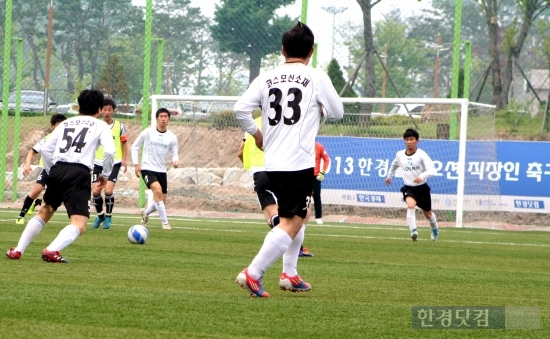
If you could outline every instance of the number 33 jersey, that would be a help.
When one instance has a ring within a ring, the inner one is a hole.
[[[343,115],[343,105],[327,74],[323,71],[311,68],[301,63],[286,63],[273,70],[265,73],[256,78],[235,105],[235,114],[244,130],[253,135],[256,131],[256,127],[250,113],[255,109],[262,108],[262,131],[264,138],[263,145],[266,171],[296,171],[315,167],[315,138],[318,132],[321,113],[329,120],[341,119]]]
[[[62,122],[52,133],[50,137],[45,143],[42,149],[42,153],[46,170],[48,173],[53,165],[58,162],[63,162],[84,165],[92,170],[94,163],[95,153],[99,146],[103,146],[104,151],[103,172],[103,176],[108,176],[112,170],[115,146],[110,128],[105,122],[92,116],[84,115],[78,115]]]

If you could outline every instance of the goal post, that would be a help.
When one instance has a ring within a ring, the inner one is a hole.
[[[494,106],[470,102],[466,99],[386,98],[343,98],[345,113],[341,121],[321,121],[318,141],[324,145],[330,157],[329,169],[322,185],[322,197],[324,214],[342,221],[378,224],[404,224],[406,206],[399,191],[402,184],[402,173],[398,170],[390,187],[386,187],[384,180],[396,152],[404,148],[402,135],[408,127],[418,129],[421,139],[418,147],[424,149],[434,161],[438,174],[428,180],[432,193],[433,206],[439,221],[447,226],[474,227],[480,223],[498,222],[498,214],[501,210],[499,178],[504,171],[509,174],[515,170],[512,165],[504,165],[497,161]],[[169,175],[169,187],[178,186],[168,195],[188,197],[193,205],[201,201],[200,209],[210,209],[223,216],[222,210],[254,212],[261,215],[254,192],[250,174],[244,173],[236,155],[243,133],[233,114],[233,107],[239,97],[227,96],[152,95],[151,127],[156,127],[155,111],[165,106],[175,114],[170,124],[187,128],[186,133],[178,137],[180,144],[186,142],[184,159],[180,156],[180,167]],[[458,140],[449,140],[449,127],[451,118],[459,120]],[[222,143],[207,145],[213,139],[221,139]]]

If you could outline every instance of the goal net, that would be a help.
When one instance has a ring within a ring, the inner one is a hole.
[[[384,180],[397,151],[404,149],[403,132],[410,127],[417,129],[420,134],[419,146],[429,154],[437,168],[437,175],[427,180],[432,192],[432,207],[441,223],[461,227],[488,227],[501,221],[502,202],[500,188],[503,178],[516,178],[518,169],[514,162],[498,162],[494,106],[472,103],[464,99],[380,99],[344,98],[345,108],[344,118],[336,122],[322,122],[317,140],[325,146],[330,158],[330,164],[322,185],[323,220],[327,221],[354,222],[373,224],[405,224],[406,209],[400,190],[403,184],[401,169],[396,173],[390,187],[386,186]],[[171,168],[168,174],[169,204],[192,215],[227,217],[263,218],[253,188],[252,176],[243,170],[237,152],[244,135],[233,114],[233,107],[238,97],[152,95],[152,112],[161,107],[168,107],[173,114],[169,129],[177,133],[180,149],[180,169]],[[424,219],[418,210],[420,226]],[[153,127],[156,121],[152,118]]]

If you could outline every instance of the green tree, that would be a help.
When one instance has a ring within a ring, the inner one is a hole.
[[[109,58],[101,73],[100,80],[97,82],[96,87],[102,90],[107,95],[111,96],[115,101],[127,103],[129,96],[129,89],[124,69],[121,64],[120,59],[116,54],[109,57]]]
[[[346,84],[346,80],[344,78],[343,73],[339,64],[336,59],[332,59],[329,64],[327,69],[327,73],[332,82],[333,85],[338,93],[340,94],[342,90]],[[357,97],[357,94],[349,87],[347,87],[345,92],[340,97]]]
[[[288,16],[280,17],[275,15],[276,9],[294,3],[295,0],[222,0],[222,5],[216,5],[214,20],[216,24],[211,26],[212,36],[218,43],[221,52],[246,53],[249,58],[249,83],[258,76],[260,71],[261,60],[265,55],[279,52],[281,48],[281,35],[295,24]]]

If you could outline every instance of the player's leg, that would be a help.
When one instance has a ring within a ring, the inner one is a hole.
[[[412,196],[408,196],[404,199],[407,205],[407,223],[409,227],[411,234],[411,238],[413,241],[417,241],[418,235],[417,227],[416,222],[416,217],[415,213],[416,209],[416,199]]]
[[[299,253],[298,257],[312,257],[314,256],[307,248],[303,247],[303,242],[301,246],[300,245]],[[304,225],[309,221],[311,214],[312,208],[310,203],[309,209],[308,207],[308,212],[306,216]]]
[[[98,165],[94,165],[92,179],[93,183],[92,184],[92,202],[97,213],[98,214],[92,226],[94,229],[98,228],[103,223],[105,219],[105,215],[103,209],[103,205],[104,201],[102,195],[102,188],[100,188],[100,184],[98,181],[99,176],[101,173],[101,169]]]
[[[420,191],[417,193],[418,197],[418,201],[417,203],[418,207],[422,209],[424,215],[428,220],[430,224],[431,230],[431,240],[436,241],[439,235],[439,232],[436,215],[432,210],[431,201],[431,194],[429,186],[426,184],[419,187],[421,187]]]
[[[32,213],[31,209],[33,209],[35,199],[37,199],[42,191],[44,190],[44,184],[40,183],[37,181],[34,185],[32,190],[31,190],[25,199],[22,208],[18,217],[16,221],[16,224],[23,224],[24,222],[24,218],[27,213],[31,214]]]
[[[70,218],[70,224],[61,230],[57,236],[42,252],[42,259],[47,262],[52,262],[69,263],[60,253],[60,252],[75,241],[81,235],[86,231],[86,224],[89,218],[89,198],[91,193],[90,172],[83,166],[72,164],[66,164],[61,167],[60,172],[64,172],[63,180],[60,181],[60,190],[63,196],[63,202],[67,210],[67,213]],[[44,199],[46,203],[49,202],[45,194]]]
[[[160,194],[159,193],[159,189],[155,192],[156,208],[159,214],[161,221],[162,225],[162,229],[171,229],[170,225],[167,218],[166,208],[167,190],[167,177],[166,173],[158,173],[157,175],[160,188]],[[160,200],[156,197],[160,196]]]
[[[105,219],[104,223],[103,228],[106,229],[110,228],[112,221],[112,212],[114,207],[115,199],[113,194],[115,185],[117,181],[119,171],[121,167],[120,163],[114,166],[112,171],[108,179],[106,186],[104,190],[105,196],[105,202],[106,208]]]
[[[317,180],[315,176],[313,178],[313,201],[315,211],[315,215],[316,223],[319,224],[323,224],[322,217],[322,211],[321,190],[321,181]]]
[[[267,173],[264,171],[260,171],[253,174],[254,186],[254,191],[256,192],[259,203],[265,218],[270,228],[276,227],[280,221],[278,214],[278,208],[276,198],[272,191]]]
[[[54,165],[50,174],[46,179],[46,182],[42,183],[46,186],[46,191],[44,195],[44,199],[45,203],[36,216],[30,219],[21,235],[17,246],[8,250],[6,256],[11,259],[19,259],[34,238],[40,234],[41,230],[54,214],[56,209],[61,205],[63,197],[59,190],[58,172]]]

